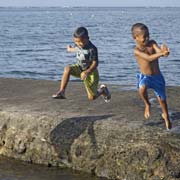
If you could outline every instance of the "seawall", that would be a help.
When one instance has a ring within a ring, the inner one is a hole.
[[[154,94],[150,91],[150,97],[152,105],[151,116],[150,120],[145,120],[143,116],[144,106],[137,92],[130,90],[125,91],[122,86],[113,85],[109,86],[112,93],[112,99],[110,103],[105,103],[102,98],[92,101],[88,101],[83,83],[77,82],[70,82],[66,93],[67,99],[59,100],[52,99],[51,95],[56,92],[59,86],[59,82],[41,80],[13,79],[0,78],[0,154],[6,156],[32,163],[44,164],[50,166],[68,167],[82,171],[89,172],[99,176],[106,177],[110,179],[143,180],[163,179],[172,180],[180,179],[180,87],[167,87],[167,97],[173,128],[170,132],[166,132],[164,122],[161,117],[161,112]]]

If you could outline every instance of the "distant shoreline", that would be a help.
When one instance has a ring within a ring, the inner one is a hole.
[[[115,9],[124,8],[180,8],[180,6],[117,6],[119,7],[111,6],[0,6],[0,8],[43,8],[41,9],[46,8],[68,8],[66,9],[71,8],[104,8],[102,9],[107,8],[111,8]]]

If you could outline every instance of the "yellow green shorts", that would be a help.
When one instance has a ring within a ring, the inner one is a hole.
[[[84,80],[83,81],[86,88],[91,95],[95,97],[97,93],[98,86],[99,80],[99,74],[97,69],[95,70],[87,76],[88,77]],[[82,72],[82,71],[79,66],[78,64],[75,64],[70,66],[71,68],[71,72],[69,73],[73,76],[80,78],[80,76]]]

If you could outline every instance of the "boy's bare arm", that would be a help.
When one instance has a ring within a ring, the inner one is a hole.
[[[154,42],[153,45],[152,45],[156,53],[157,53],[161,52],[161,48],[158,46],[156,42]]]
[[[76,52],[76,48],[71,46],[72,45],[67,45],[67,51],[70,52]]]
[[[161,47],[161,51],[167,52],[166,53],[164,56],[166,57],[170,54],[170,50],[166,44],[162,44]]]
[[[168,57],[167,56],[169,55],[170,51],[167,45],[166,44],[162,44],[160,48],[155,42],[153,45],[154,50],[155,48],[156,53],[160,52],[164,52],[164,56]]]
[[[97,66],[97,62],[95,61],[93,61],[90,67],[81,73],[81,79],[83,80],[87,78],[87,76],[95,70]]]
[[[140,51],[137,49],[135,49],[134,52],[135,56],[136,56],[147,61],[152,61],[156,60],[160,57],[164,56],[166,53],[166,51],[163,52],[161,51],[154,54],[152,54],[150,55]]]
[[[85,71],[89,74],[95,70],[97,66],[97,62],[94,60],[91,65],[91,66]]]

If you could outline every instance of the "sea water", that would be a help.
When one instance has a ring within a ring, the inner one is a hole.
[[[24,162],[22,162],[3,157],[0,157],[0,180],[107,180],[104,178],[99,178],[86,173],[82,173],[68,169],[60,169],[57,167],[51,167],[36,165],[28,164]]]
[[[0,77],[40,79],[49,80],[59,80],[62,75],[64,66],[71,64],[76,62],[75,54],[71,53],[67,53],[66,48],[67,44],[73,44],[73,32],[79,26],[85,26],[89,31],[90,40],[97,46],[99,54],[99,63],[100,81],[110,84],[116,84],[130,86],[135,86],[136,82],[135,76],[138,71],[138,67],[135,59],[133,55],[133,49],[135,44],[131,35],[131,27],[134,23],[139,22],[145,23],[149,27],[151,38],[155,40],[160,44],[165,43],[169,46],[171,52],[168,58],[160,58],[160,68],[165,77],[167,85],[172,86],[180,86],[180,40],[179,36],[180,18],[180,8],[102,8],[90,8],[86,7],[80,8],[62,8],[58,7],[56,8],[0,8]],[[95,178],[88,175],[82,175],[66,170],[61,170],[54,168],[50,168],[33,165],[22,164],[15,161],[4,159],[0,159],[0,179],[7,180],[50,180],[62,180],[66,179],[71,180],[86,180],[84,179],[94,180]],[[70,80],[76,80],[74,77]]]
[[[0,8],[0,77],[24,78],[54,80],[60,80],[65,66],[76,62],[75,54],[66,52],[66,46],[73,43],[73,31],[79,26],[85,26],[89,31],[90,40],[97,46],[99,54],[99,63],[100,81],[110,84],[128,85],[132,86],[136,84],[136,75],[138,68],[136,61],[133,55],[134,41],[131,35],[131,27],[134,23],[139,22],[145,23],[149,27],[151,38],[157,41],[158,44],[166,43],[169,47],[171,52],[168,58],[160,58],[160,68],[165,77],[167,85],[180,86],[180,40],[179,36],[180,18],[180,8],[93,8],[84,7],[82,8],[59,8]],[[70,80],[76,80],[74,77]]]

